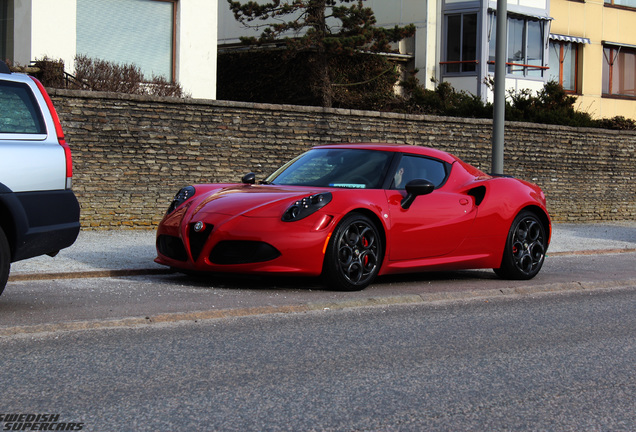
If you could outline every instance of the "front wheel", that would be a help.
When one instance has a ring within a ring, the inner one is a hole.
[[[323,278],[329,288],[344,291],[350,291],[361,290],[373,282],[379,271],[383,257],[383,246],[382,238],[375,224],[367,217],[358,213],[353,213],[346,216],[339,224],[334,231],[327,247],[323,269]]]
[[[10,248],[5,234],[2,228],[0,228],[0,294],[2,294],[7,282],[9,274],[11,258],[10,255]]]
[[[522,211],[515,218],[510,229],[506,242],[504,253],[502,260],[501,267],[493,270],[502,278],[519,280],[527,280],[532,278],[537,275],[543,264],[547,247],[547,238],[544,226],[536,214],[529,211]]]

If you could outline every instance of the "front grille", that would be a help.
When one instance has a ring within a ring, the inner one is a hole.
[[[216,264],[243,264],[270,261],[282,255],[276,248],[267,243],[256,241],[221,241],[215,246],[210,255],[210,261]]]
[[[160,253],[165,256],[175,260],[182,261],[187,261],[187,253],[184,245],[181,239],[177,237],[166,235],[160,235],[157,239],[157,248]]]
[[[189,226],[189,235],[190,251],[192,255],[193,261],[197,260],[211,232],[213,228],[213,225],[205,225],[204,229],[198,232],[194,230],[195,223],[191,223]]]

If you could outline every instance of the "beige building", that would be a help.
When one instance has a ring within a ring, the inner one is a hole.
[[[636,120],[636,0],[587,0],[583,1],[561,0],[551,0],[550,14],[553,19],[550,31],[550,58],[549,62],[551,77],[560,81],[567,90],[578,96],[577,110],[589,112],[594,118],[610,118],[618,115]]]

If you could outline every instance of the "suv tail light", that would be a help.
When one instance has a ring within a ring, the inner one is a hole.
[[[71,190],[72,184],[72,159],[71,150],[68,144],[66,143],[62,127],[59,117],[55,109],[51,99],[46,90],[40,81],[34,77],[30,77],[36,84],[45,100],[55,126],[56,133],[59,144],[64,148],[66,163],[66,188]]]

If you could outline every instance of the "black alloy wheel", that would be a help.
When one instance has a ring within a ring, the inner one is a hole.
[[[522,211],[515,218],[511,226],[506,242],[504,253],[502,260],[501,267],[494,270],[500,277],[509,279],[524,280],[530,279],[537,275],[541,268],[544,262],[547,245],[547,237],[544,226],[539,218],[535,213],[528,211]]]
[[[373,282],[379,271],[383,257],[383,242],[379,231],[375,224],[367,217],[359,213],[351,213],[344,218],[335,229],[329,243],[326,253],[323,269],[323,278],[329,288],[344,291],[350,291],[361,290]]]

